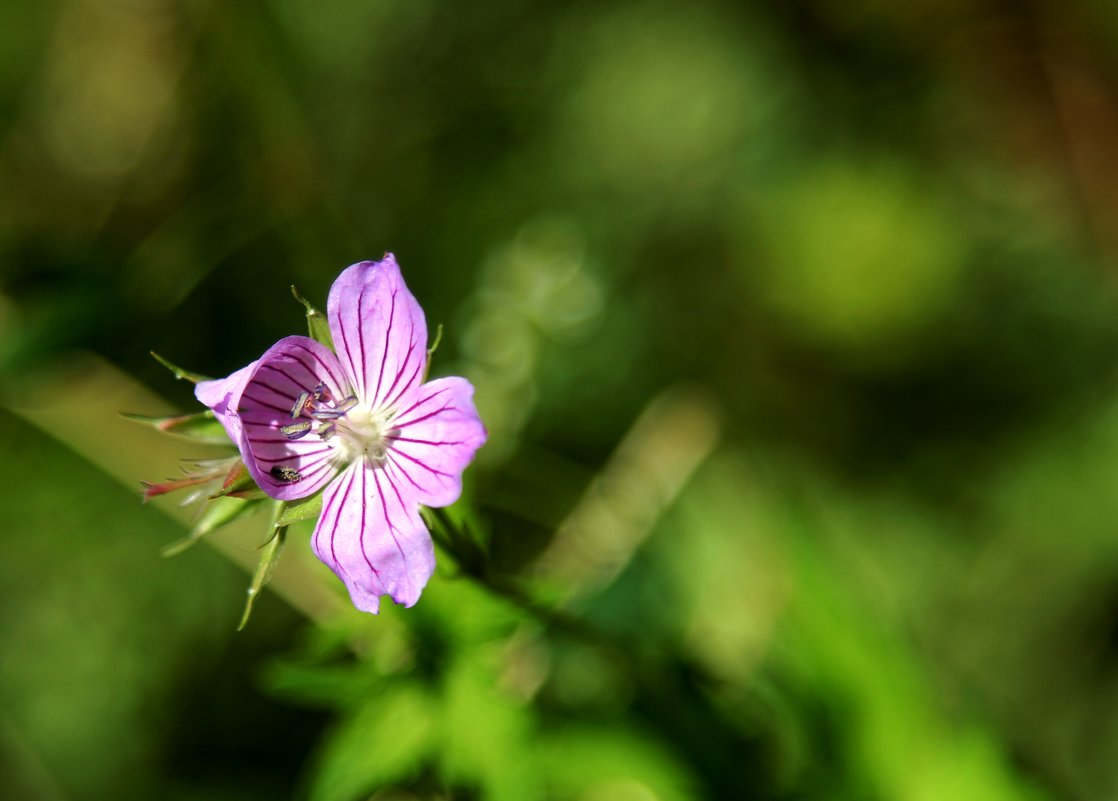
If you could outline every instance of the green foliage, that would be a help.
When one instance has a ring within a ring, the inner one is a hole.
[[[380,692],[342,712],[339,721],[323,742],[321,755],[315,769],[310,798],[314,801],[345,801],[365,797],[378,788],[396,786],[413,776],[418,767],[428,760],[435,744],[437,705],[422,686],[402,680],[382,688]]]
[[[926,336],[955,298],[962,275],[966,247],[959,222],[948,201],[938,195],[936,187],[920,181],[899,164],[851,165],[851,159],[841,158],[834,164],[812,164],[766,201],[766,248],[772,257],[757,277],[762,298],[804,337],[869,358],[900,358],[892,354],[917,338]]]
[[[501,801],[532,801],[546,797],[544,782],[535,763],[536,754],[532,745],[535,733],[534,715],[520,702],[510,697],[499,687],[501,664],[499,647],[465,649],[447,668],[442,698],[443,732],[439,758],[441,775],[450,786],[481,787],[485,797]]]
[[[650,740],[642,732],[629,730],[623,726],[590,726],[574,724],[557,733],[541,744],[543,770],[556,798],[633,798],[652,797],[666,801],[683,801],[696,797],[696,789],[692,780],[673,754]]]

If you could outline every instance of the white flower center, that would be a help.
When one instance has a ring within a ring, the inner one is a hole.
[[[358,397],[353,394],[336,400],[325,383],[321,382],[312,390],[304,390],[294,400],[290,416],[292,421],[278,428],[292,442],[313,433],[333,449],[333,463],[348,465],[362,458],[370,468],[386,465],[388,450],[392,440],[399,435],[399,429],[392,427],[391,422],[397,410],[393,407],[371,409],[362,406]],[[295,478],[283,480],[298,480],[297,473]]]
[[[345,463],[350,463],[360,458],[366,459],[371,467],[381,466],[386,462],[389,443],[395,432],[389,424],[392,416],[392,410],[375,411],[357,406],[337,420],[334,434],[328,441],[337,453],[339,460]]]

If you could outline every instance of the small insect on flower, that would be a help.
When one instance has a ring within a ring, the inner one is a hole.
[[[301,479],[299,472],[290,466],[276,465],[271,467],[269,473],[275,478],[280,481],[287,482],[295,482]]]
[[[292,336],[280,340],[255,362],[223,379],[197,384],[197,399],[212,409],[238,447],[251,476],[265,493],[279,500],[295,500],[323,492],[322,511],[311,539],[313,551],[345,584],[356,607],[376,613],[381,595],[411,607],[418,599],[434,569],[434,545],[419,512],[420,504],[437,508],[455,502],[462,491],[461,474],[488,436],[473,404],[473,388],[464,378],[450,377],[423,383],[427,372],[427,330],[424,312],[406,286],[394,257],[388,253],[381,261],[356,263],[344,270],[331,287],[327,308],[330,333],[338,353],[308,337]]]

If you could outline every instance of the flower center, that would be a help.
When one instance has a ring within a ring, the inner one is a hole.
[[[354,408],[336,422],[333,436],[329,440],[341,459],[348,463],[360,458],[366,459],[371,467],[376,467],[386,463],[389,443],[394,432],[389,425],[390,414],[380,413],[364,408]]]
[[[295,440],[313,433],[333,447],[337,461],[348,464],[360,458],[365,459],[371,467],[382,466],[387,460],[387,453],[391,438],[398,436],[398,431],[389,425],[394,413],[394,409],[372,410],[358,406],[358,398],[352,395],[342,400],[335,400],[324,384],[319,384],[313,391],[302,393],[296,400],[291,412],[292,423],[279,428],[288,439]]]

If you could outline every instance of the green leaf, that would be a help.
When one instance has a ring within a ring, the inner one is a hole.
[[[381,692],[387,680],[376,671],[365,669],[355,669],[351,663],[335,664],[307,663],[303,661],[275,659],[265,666],[260,675],[267,692],[303,706],[318,708],[336,708],[340,705],[348,706],[352,699],[370,698]]]
[[[642,796],[670,801],[684,801],[698,797],[695,778],[684,764],[645,731],[620,724],[608,727],[589,724],[575,724],[564,728],[561,736],[540,737],[536,746],[543,773],[556,798],[610,798],[620,795],[618,788],[643,785],[646,789]],[[571,765],[577,765],[579,770],[571,770]]]
[[[122,412],[121,417],[155,428],[161,432],[180,438],[207,444],[232,444],[223,427],[209,409],[200,413],[165,417],[156,417]]]
[[[334,351],[334,345],[326,316],[301,296],[294,285],[290,288],[294,297],[305,307],[309,336]]]
[[[209,502],[198,521],[186,537],[162,549],[161,553],[165,558],[177,555],[195,543],[202,537],[216,529],[256,509],[260,501],[220,497]]]
[[[401,781],[415,774],[434,751],[437,744],[439,706],[418,683],[400,682],[389,686],[350,710],[325,740],[319,755],[310,795],[311,801],[350,801],[355,798],[365,798],[377,790]]]
[[[311,519],[317,519],[322,509],[323,501],[323,494],[321,491],[309,497],[292,501],[285,501],[280,504],[280,510],[276,519],[276,525],[286,526],[299,521]]]
[[[152,350],[151,354],[157,361],[171,371],[177,379],[184,380],[197,384],[202,381],[212,380],[197,373],[190,372],[178,367]]]
[[[252,577],[251,584],[247,591],[246,603],[242,617],[236,630],[243,630],[249,619],[255,599],[263,587],[270,579],[285,543],[287,526],[277,526],[274,530],[272,537],[262,546],[260,559]]]
[[[500,689],[501,679],[496,661],[485,658],[491,652],[484,648],[460,652],[444,669],[443,682],[441,741],[438,755],[441,776],[449,785],[480,786],[480,797],[497,801],[536,801],[546,796],[541,785],[533,742],[536,734],[532,712]]]

